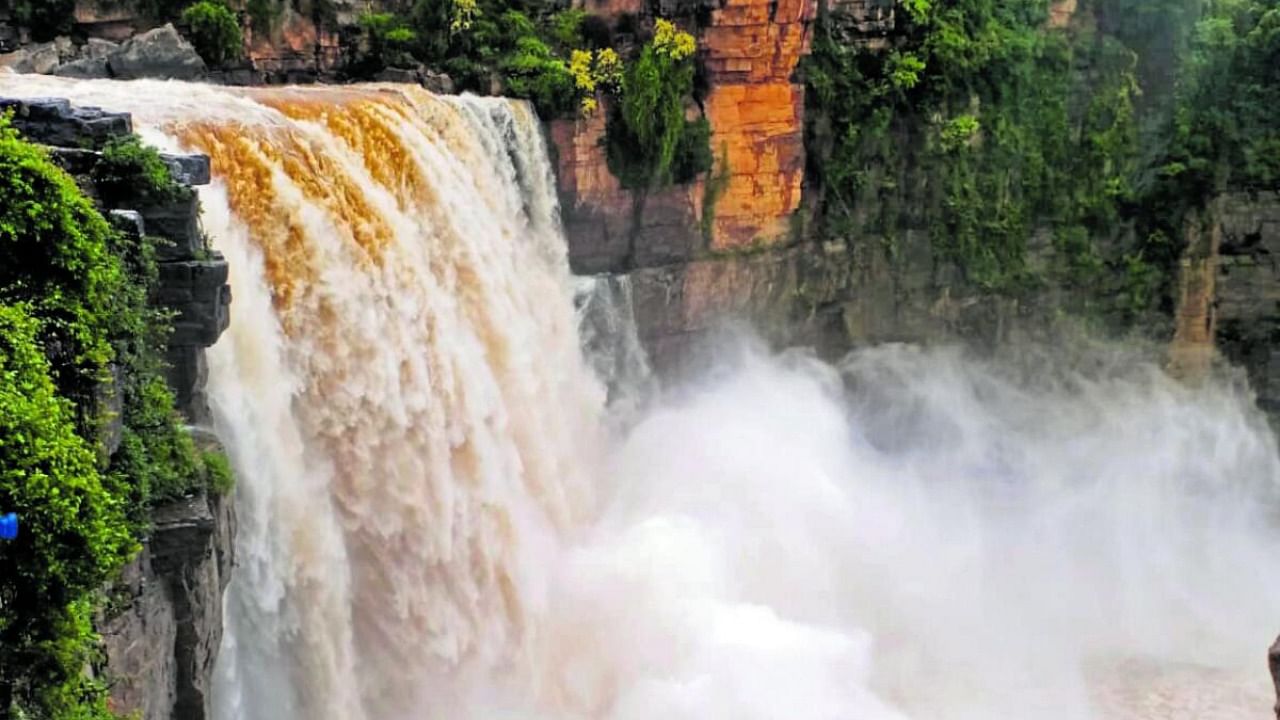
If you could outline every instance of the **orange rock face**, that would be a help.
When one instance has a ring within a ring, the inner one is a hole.
[[[786,239],[789,217],[799,208],[804,165],[803,134],[803,86],[792,81],[796,65],[809,46],[809,27],[817,5],[811,0],[729,0],[711,15],[711,24],[699,39],[712,87],[704,108],[714,130],[712,142],[717,174],[727,175],[727,182],[716,202],[710,236],[711,249],[722,250],[754,244],[770,244]]]
[[[803,124],[804,88],[792,79],[801,56],[808,52],[810,25],[816,10],[816,0],[726,0],[711,13],[709,25],[700,31],[698,41],[710,88],[701,108],[712,127],[713,175],[719,178],[712,216],[703,239],[703,183],[650,194],[638,223],[658,215],[657,225],[682,238],[664,238],[653,232],[632,233],[632,265],[645,265],[641,257],[650,243],[682,245],[688,253],[708,249],[716,251],[783,242],[788,236],[790,218],[800,205],[804,169]],[[584,246],[616,242],[613,215],[631,211],[631,193],[621,189],[608,170],[600,141],[604,135],[604,111],[592,119],[553,122],[552,135],[559,152],[559,183],[572,245]],[[585,10],[608,16],[635,11],[628,0],[588,0]],[[585,215],[595,217],[594,224],[575,223]],[[660,248],[653,257],[671,258],[669,251]],[[593,236],[578,243],[575,234],[582,231]]]

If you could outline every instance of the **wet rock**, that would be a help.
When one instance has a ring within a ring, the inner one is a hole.
[[[419,80],[418,70],[409,68],[384,68],[375,77],[376,80],[382,82],[418,84]]]
[[[451,94],[455,92],[455,86],[451,77],[447,74],[427,70],[422,73],[422,83],[425,88],[433,93],[442,94]]]
[[[56,42],[49,42],[29,46],[4,55],[0,55],[0,67],[6,67],[18,73],[50,74],[58,67],[61,60]]]
[[[165,238],[168,242],[157,246],[156,251],[157,260],[163,262],[170,261],[189,260],[195,258],[203,252],[203,241],[198,224],[199,206],[195,193],[188,192],[182,198],[170,203],[137,208],[142,214],[146,222],[149,234]]]
[[[11,52],[17,48],[19,43],[19,35],[16,27],[6,22],[0,22],[0,53],[7,53]]]
[[[68,36],[58,36],[52,42],[58,54],[60,61],[65,62],[74,60],[78,58],[79,49]]]
[[[211,82],[231,86],[254,86],[266,84],[266,76],[264,72],[253,68],[236,68],[213,71],[210,72],[207,79]]]
[[[112,609],[96,625],[101,635],[107,660],[107,672],[111,678],[111,705],[119,713],[137,713],[142,720],[168,720],[174,703],[176,668],[175,655],[169,650],[174,647],[177,632],[173,609],[165,583],[151,571],[151,554],[144,544],[142,552],[123,569],[120,579],[110,591]]]
[[[145,236],[145,223],[141,214],[133,210],[112,209],[107,211],[106,218],[114,228],[135,238]]]
[[[53,73],[58,76],[87,79],[98,78],[109,78],[110,74],[106,60],[102,58],[82,58],[59,65]]]
[[[112,42],[101,38],[90,38],[87,42],[80,50],[79,56],[83,59],[96,59],[105,60],[120,47],[119,43]]]
[[[123,715],[136,715],[143,720],[201,720],[210,717],[209,688],[222,634],[222,598],[234,563],[233,542],[236,524],[230,499],[200,494],[159,505],[153,512],[153,530],[141,553],[124,569],[121,580],[111,589],[111,608],[98,623],[105,647],[113,710]]]
[[[65,171],[73,176],[87,176],[100,159],[100,153],[90,150],[74,148],[50,147],[49,152],[50,158]]]
[[[123,385],[124,379],[122,369],[118,364],[112,363],[109,367],[109,378],[96,386],[94,399],[96,416],[104,419],[99,429],[99,438],[107,456],[113,455],[120,446],[123,436]]]
[[[161,158],[169,168],[173,179],[180,184],[191,186],[208,184],[211,178],[210,171],[210,161],[208,156],[200,154],[175,154],[161,153]]]
[[[177,346],[211,346],[229,325],[230,290],[227,284],[228,266],[224,258],[216,256],[208,260],[192,260],[159,264],[157,302],[177,311],[169,344]]]
[[[108,56],[107,63],[113,76],[124,79],[150,78],[189,80],[201,78],[206,74],[206,66],[191,44],[184,39],[171,23],[128,39],[115,51]]]
[[[14,114],[12,120],[13,126],[29,140],[42,144],[74,148],[92,148],[99,149],[111,139],[132,132],[131,116],[127,113],[108,112],[96,107],[72,107],[68,100],[55,98],[36,98],[18,99],[0,98],[0,111],[12,109]]]

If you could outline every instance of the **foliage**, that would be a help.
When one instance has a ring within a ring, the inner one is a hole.
[[[570,8],[556,14],[551,20],[551,34],[553,38],[561,47],[570,48],[580,47],[584,44],[581,32],[583,21],[587,16],[584,10]]]
[[[939,255],[954,262],[978,286],[994,292],[1018,292],[1038,281],[1027,268],[1026,242],[1037,227],[1050,227],[1059,251],[1059,270],[1075,284],[1094,281],[1086,270],[1098,268],[1094,236],[1114,225],[1118,206],[1129,196],[1137,153],[1132,107],[1138,95],[1132,51],[1107,36],[1072,36],[1045,27],[1047,4],[1041,0],[994,3],[978,0],[937,3],[920,0],[904,4],[902,44],[888,52],[849,47],[837,38],[828,18],[821,18],[805,72],[815,113],[831,122],[830,134],[810,141],[821,191],[827,233],[892,237],[909,225],[924,225]]]
[[[389,66],[400,67],[412,64],[411,46],[418,40],[418,33],[409,27],[404,19],[392,13],[380,13],[366,12],[360,16],[359,21],[369,48],[364,60],[373,72]]]
[[[198,54],[211,66],[218,66],[230,60],[238,59],[242,51],[243,40],[239,25],[233,12],[221,2],[214,0],[201,0],[183,11],[182,19],[189,29],[189,37]]]
[[[507,87],[515,96],[530,98],[542,116],[553,117],[572,110],[580,90],[566,62],[555,56],[549,46],[535,36],[525,34],[516,41],[515,53],[501,65],[507,80]]]
[[[670,21],[660,18],[655,21],[655,33],[652,42],[652,46],[657,53],[666,56],[676,63],[690,58],[696,50],[696,42],[692,35],[679,29]]]
[[[168,331],[167,314],[147,306],[156,277],[153,239],[115,232],[65,173],[52,164],[42,149],[22,141],[4,118],[0,118],[0,361],[0,506],[22,515],[23,535],[0,551],[0,713],[53,718],[107,718],[104,686],[82,672],[96,661],[96,638],[90,624],[100,589],[136,547],[132,538],[145,530],[148,504],[160,498],[190,492],[198,482],[225,487],[225,468],[198,454],[174,410],[173,399],[160,374]],[[148,203],[176,191],[159,156],[135,140],[112,143],[95,173],[115,200],[125,203],[127,187]],[[105,391],[116,393],[124,405],[121,448],[106,461],[100,424],[107,419],[100,399]]]
[[[596,51],[592,68],[592,78],[596,87],[607,92],[616,92],[621,86],[623,71],[623,63],[616,51],[611,48],[606,47]]]
[[[478,3],[474,0],[453,0],[449,29],[451,34],[455,34],[470,30],[479,12]]]
[[[104,148],[100,159],[90,173],[102,202],[111,207],[118,207],[123,203],[147,205],[163,204],[175,201],[183,195],[184,189],[173,180],[171,171],[155,149],[145,145],[134,135],[111,139]]]
[[[954,152],[968,146],[978,134],[981,125],[979,120],[974,115],[968,114],[962,114],[948,120],[943,127],[940,133],[940,138],[942,149],[947,152]]]
[[[87,403],[93,386],[103,375],[113,355],[110,339],[124,315],[123,301],[126,276],[110,251],[111,229],[67,175],[53,165],[42,150],[19,139],[6,120],[0,120],[0,292],[2,303],[26,302],[42,323],[41,337],[54,365],[55,378],[61,394]],[[88,432],[94,425],[90,417],[81,417],[81,424]]]
[[[1124,318],[1135,319],[1162,303],[1168,309],[1187,215],[1224,188],[1280,188],[1280,38],[1280,10],[1274,0],[1097,0],[1077,10],[1077,21],[1066,28],[1048,28],[1044,0],[993,3],[988,0],[906,0],[889,50],[862,49],[843,42],[829,14],[820,18],[804,73],[810,89],[810,166],[821,197],[824,231],[837,236],[890,238],[909,228],[926,229],[937,254],[960,268],[971,282],[989,291],[1015,294],[1047,280],[1086,290]],[[1035,232],[1048,232],[1053,250],[1049,264],[1030,270],[1027,241]]]
[[[13,704],[44,717],[106,718],[103,688],[81,674],[93,653],[96,638],[89,623],[91,600],[98,589],[118,570],[136,547],[124,522],[121,498],[99,477],[94,450],[76,431],[72,407],[57,394],[49,364],[39,344],[40,323],[23,305],[0,305],[0,506],[21,516],[21,539],[7,544],[0,554],[0,711],[7,715]]]
[[[704,121],[686,122],[684,104],[693,91],[694,69],[692,57],[696,44],[691,35],[677,29],[669,21],[658,19],[653,39],[642,48],[638,59],[626,67],[622,77],[620,97],[608,119],[606,145],[609,168],[620,180],[624,187],[645,189],[688,180],[710,168],[709,127]]]
[[[224,496],[230,494],[234,487],[235,479],[230,463],[225,454],[217,451],[207,450],[202,455],[203,464],[208,477],[207,483],[210,491],[217,495]]]
[[[30,28],[33,39],[40,42],[51,40],[56,36],[68,33],[71,29],[74,17],[75,0],[16,0],[13,6],[14,18],[18,24]]]

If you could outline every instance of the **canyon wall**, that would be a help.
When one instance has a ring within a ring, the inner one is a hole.
[[[151,509],[151,529],[141,551],[114,586],[105,590],[111,600],[96,623],[103,638],[112,709],[122,715],[137,713],[142,720],[202,720],[210,716],[209,694],[212,672],[222,636],[222,597],[232,568],[235,521],[231,500],[201,491],[186,497],[162,502]],[[120,232],[166,239],[157,249],[159,281],[153,302],[173,312],[173,329],[167,349],[167,379],[199,449],[220,449],[218,440],[207,427],[209,412],[203,393],[206,374],[204,353],[229,325],[228,265],[221,255],[206,248],[199,225],[199,202],[193,193],[160,205],[146,203],[133,210],[109,210],[107,216]],[[129,114],[73,106],[65,100],[0,100],[0,110],[13,112],[12,125],[29,140],[46,145],[54,161],[75,178],[88,195],[97,193],[89,175],[106,141],[133,132]],[[175,180],[187,186],[209,183],[209,159],[202,155],[161,155]],[[120,444],[122,416],[118,391],[105,393],[117,403],[110,414],[114,419],[103,432],[106,451],[113,454]]]

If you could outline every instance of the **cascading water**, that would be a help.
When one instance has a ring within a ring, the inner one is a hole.
[[[149,142],[211,155],[216,183],[202,191],[205,228],[232,265],[233,326],[210,354],[210,401],[238,472],[239,564],[229,593],[216,699],[223,720],[488,718],[573,719],[1120,719],[1265,717],[1269,704],[1262,654],[1280,616],[1280,576],[1267,574],[1279,545],[1280,464],[1274,439],[1239,388],[1220,380],[1185,388],[1133,356],[1093,350],[1086,364],[1036,357],[984,363],[951,351],[888,347],[860,351],[835,368],[801,354],[732,349],[712,376],[650,404],[634,424],[611,424],[592,366],[624,389],[645,374],[631,344],[625,285],[601,278],[580,289],[577,318],[548,165],[535,119],[523,104],[386,87],[232,90],[171,83],[77,82],[0,75],[0,95],[57,95],[132,112]]]

